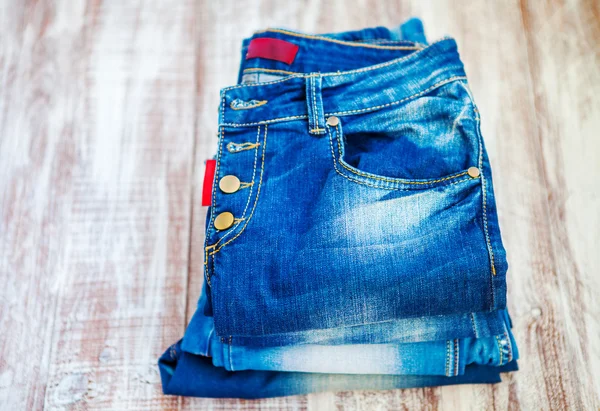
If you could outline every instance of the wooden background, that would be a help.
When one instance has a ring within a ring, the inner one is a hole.
[[[600,115],[600,2],[596,0],[414,1],[337,0],[331,1],[88,0],[1,0],[0,15],[0,408],[4,410],[72,409],[343,410],[423,409],[597,409],[600,405]],[[162,396],[156,360],[166,347],[180,338],[194,309],[201,287],[205,209],[199,205],[204,160],[215,151],[219,88],[235,84],[241,39],[262,28],[276,26],[311,32],[341,31],[377,25],[394,26],[410,16],[422,17],[430,40],[448,33],[456,38],[482,118],[482,128],[493,166],[500,220],[509,257],[509,304],[522,357],[521,370],[497,386],[470,386],[370,392],[326,393],[258,401],[194,399]]]

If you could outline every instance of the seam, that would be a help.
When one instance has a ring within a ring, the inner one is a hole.
[[[313,106],[313,123],[315,127],[315,128],[319,128],[319,126],[317,118],[317,114],[316,95],[316,89],[315,85],[316,79],[314,77],[309,80],[311,83],[312,92]]]
[[[376,43],[395,44],[401,44],[412,45],[417,46],[422,44],[417,42],[406,40],[394,40],[383,38],[374,38],[372,39],[358,39],[352,40],[352,42],[363,43],[373,43],[378,44]]]
[[[504,336],[506,337],[507,353],[507,362],[508,362],[512,361],[513,357],[511,341],[509,337],[507,327],[505,322],[503,325],[505,331],[504,332]]]
[[[447,340],[446,343],[446,353],[445,370],[445,374],[448,378],[450,375],[449,376],[450,358],[450,340]]]
[[[458,339],[455,339],[454,342],[454,348],[455,346],[454,355],[454,376],[457,376],[458,374],[458,370],[459,352],[459,348]]]
[[[487,185],[485,180],[483,166],[483,145],[482,141],[483,139],[480,128],[480,116],[479,111],[476,106],[470,88],[461,82],[460,84],[465,90],[469,96],[474,110],[476,114],[476,131],[478,139],[479,153],[478,166],[481,172],[482,190],[483,215],[484,233],[490,259],[490,263],[492,276],[496,276],[493,250],[488,230],[487,207],[487,197],[486,193],[487,189]],[[491,299],[493,308],[495,305],[495,294],[492,280],[491,285],[492,292]]]
[[[505,334],[507,342],[507,349],[508,351],[507,356],[508,354],[507,362],[508,362],[512,361],[513,357],[512,350],[511,342],[507,332],[505,332]]]
[[[399,100],[388,103],[382,105],[369,107],[364,109],[358,109],[354,110],[344,111],[329,113],[326,116],[336,115],[337,116],[349,114],[353,114],[376,110],[398,104],[415,97],[418,97],[429,92],[436,88],[446,84],[457,80],[466,79],[466,76],[454,76],[443,80],[442,80],[423,90]]]
[[[391,179],[370,174],[365,173],[358,170],[352,169],[340,160],[340,164],[349,171],[353,173],[364,177],[369,178],[385,181],[393,183],[407,184],[422,185],[427,185],[454,179],[463,176],[467,174],[467,170],[454,175],[445,177],[439,179],[423,181],[414,181],[398,179]]]
[[[345,163],[342,157],[342,153],[340,148],[342,143],[340,136],[340,124],[336,128],[336,135],[338,146],[338,151],[340,152],[340,156],[339,163],[345,168],[349,171],[353,173],[364,177],[373,179],[380,180],[392,183],[408,184],[421,185],[427,185],[454,179],[469,174],[465,171],[452,175],[437,179],[424,181],[413,181],[396,178],[388,178],[360,171],[361,170],[354,169]]]
[[[228,343],[229,356],[229,360],[230,370],[233,371],[234,371],[232,359],[232,346],[231,342],[232,338],[230,335]]]
[[[206,342],[207,340],[206,346],[209,347],[210,345],[210,341],[215,329],[213,328],[215,327],[212,327],[207,337]]]
[[[320,128],[315,128],[308,131],[313,132],[327,131],[325,130],[327,129]]]
[[[302,119],[306,119],[308,115],[301,115],[297,116],[292,116],[261,121],[260,122],[246,123],[223,123],[219,125],[221,126],[241,127],[248,126],[255,126],[260,125],[289,120]]]
[[[246,213],[252,196],[252,189],[251,187],[245,207],[242,213],[241,217],[234,220],[235,224],[227,230],[229,230],[214,243],[209,247],[212,249],[216,247],[221,241],[233,232],[245,218]],[[258,149],[256,149],[254,158],[252,178],[253,183],[256,175],[256,171],[257,157]],[[257,133],[257,142],[259,139],[261,129],[259,125]]]
[[[206,276],[206,280],[209,287],[212,287],[211,282],[211,275],[208,275],[208,273],[211,268],[214,270],[214,261],[212,262],[210,266],[209,266],[207,262],[210,257],[207,251],[205,251],[205,261],[206,267],[205,265]]]
[[[256,208],[257,203],[259,198],[260,190],[262,183],[262,179],[264,172],[264,162],[265,158],[266,146],[268,131],[268,126],[265,126],[264,138],[263,143],[263,150],[261,164],[261,169],[259,181],[257,188],[256,198],[252,209],[244,225],[240,231],[233,237],[210,253],[210,255],[214,255],[227,245],[237,238],[244,231],[252,217]]]
[[[247,68],[243,70],[243,73],[250,72],[259,72],[257,71],[264,72],[273,73],[292,74],[303,74],[303,73],[287,71],[283,70],[270,69],[262,68]]]
[[[399,104],[410,99],[420,96],[448,83],[459,80],[465,80],[466,76],[454,76],[438,82],[426,89],[406,97],[400,100],[395,101],[378,106],[374,106],[362,109],[353,110],[328,113],[324,114],[325,117],[334,116],[342,116],[344,115],[361,113],[371,111]],[[225,123],[219,124],[223,126],[240,127],[274,123],[283,121],[308,118],[307,114],[298,116],[292,116],[251,123]],[[260,84],[266,84],[265,82]]]
[[[230,103],[230,108],[233,110],[239,111],[240,110],[246,110],[251,109],[264,105],[269,101],[265,100],[262,100],[252,105],[243,107],[233,107],[233,103],[235,100]]]
[[[353,42],[345,41],[326,37],[322,36],[305,34],[281,29],[265,29],[267,30],[258,31],[253,34],[274,33],[279,33],[297,37],[305,38],[309,39],[325,41],[355,47],[377,48],[380,49],[403,50],[419,50],[421,47],[413,46],[383,46],[368,44],[357,44]]]
[[[236,89],[250,87],[254,87],[266,85],[270,85],[291,80],[291,79],[308,77],[311,76],[306,74],[300,73],[296,75],[292,75],[288,77],[281,79],[266,82],[254,83],[242,84],[226,87],[220,91],[225,92]]]
[[[496,335],[495,337],[497,341],[497,345],[499,350],[499,366],[502,366],[503,364],[503,353],[502,344],[500,339],[499,336]]]
[[[210,209],[210,218],[204,243],[205,247],[205,250],[208,250],[208,245],[209,237],[209,232],[214,222],[215,215],[216,201],[216,190],[221,157],[222,155],[222,149],[224,137],[224,127],[220,127],[220,128],[217,159],[217,163],[215,168],[215,172],[213,180],[212,191],[212,201]],[[205,277],[210,287],[210,279],[208,261],[209,254],[205,251],[205,257],[204,261],[205,269]],[[223,93],[222,100],[222,110],[224,111],[225,102],[225,98]]]
[[[470,313],[470,317],[472,326],[474,332],[474,336],[475,338],[479,338],[479,335],[476,324],[475,317],[474,313]]]
[[[389,187],[381,186],[359,180],[349,176],[339,171],[336,164],[337,164],[334,153],[331,134],[330,129],[328,129],[329,135],[329,139],[334,168],[337,173],[341,176],[347,179],[356,183],[375,188],[393,191],[411,191],[414,190],[409,188],[393,187]],[[470,177],[458,180],[446,185],[452,185],[467,181],[474,180]]]
[[[365,72],[385,67],[411,59],[415,58],[425,50],[430,48],[439,43],[451,39],[450,37],[443,37],[424,48],[416,50],[415,52],[403,57],[375,65],[369,66],[364,68],[339,72],[320,73],[320,77],[332,77]],[[221,90],[223,92],[244,87],[253,87],[272,84],[290,80],[294,78],[309,77],[314,77],[314,74],[301,74],[297,75],[294,75],[281,79],[268,82],[245,84],[230,86]]]

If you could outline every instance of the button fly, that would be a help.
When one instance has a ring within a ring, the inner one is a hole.
[[[224,230],[229,228],[233,225],[234,221],[234,217],[232,213],[230,212],[222,212],[215,218],[214,223],[214,227],[218,230]]]
[[[222,192],[227,193],[233,193],[239,190],[241,184],[239,178],[234,175],[226,175],[220,179],[219,183],[219,187]]]

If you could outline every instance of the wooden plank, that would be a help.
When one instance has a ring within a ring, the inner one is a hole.
[[[62,253],[66,240],[71,197],[72,167],[76,153],[72,144],[77,115],[72,108],[78,103],[77,70],[70,57],[78,42],[76,32],[65,26],[64,11],[51,4],[16,1],[1,2],[0,12],[0,285],[0,408],[8,410],[41,409],[43,405],[49,366],[49,342],[52,338],[57,297],[64,267]]]
[[[596,272],[600,259],[598,248],[600,244],[600,200],[598,196],[600,169],[600,103],[597,96],[600,91],[600,4],[596,1],[574,1],[548,0],[543,2],[521,1],[526,35],[534,95],[536,134],[539,141],[539,155],[543,166],[543,177],[547,190],[550,237],[554,256],[553,271],[558,287],[556,297],[563,324],[558,334],[566,349],[555,353],[567,362],[568,371],[561,369],[555,378],[562,382],[566,374],[577,388],[577,401],[564,403],[583,409],[600,409],[600,379],[597,372],[600,367],[600,307],[596,290],[600,289],[600,278]],[[546,363],[554,363],[554,358],[544,358]],[[566,393],[557,390],[556,397]],[[553,380],[545,374],[546,380]]]
[[[141,1],[130,2],[92,2],[87,7],[73,10],[71,2],[60,2],[60,20],[72,27],[78,46],[69,57],[74,67],[79,98],[77,106],[71,108],[78,116],[72,121],[71,164],[55,164],[73,173],[63,266],[59,275],[59,298],[55,316],[56,326],[51,341],[51,365],[45,405],[48,409],[174,409],[180,406],[180,398],[163,396],[156,363],[159,355],[183,333],[189,245],[195,84],[194,72],[195,2]],[[62,90],[56,87],[51,93],[61,96]]]

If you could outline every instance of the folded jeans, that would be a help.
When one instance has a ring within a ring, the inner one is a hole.
[[[312,35],[271,28],[243,41],[238,85],[222,89],[219,111],[219,137],[207,218],[204,263],[205,281],[198,306],[183,338],[167,350],[159,360],[164,393],[208,397],[261,398],[329,390],[409,388],[452,384],[500,382],[499,373],[517,370],[518,351],[506,306],[506,273],[508,266],[498,224],[490,165],[480,131],[479,112],[471,94],[455,41],[449,37],[428,45],[420,19],[411,19],[396,29],[378,27],[352,32]]]

